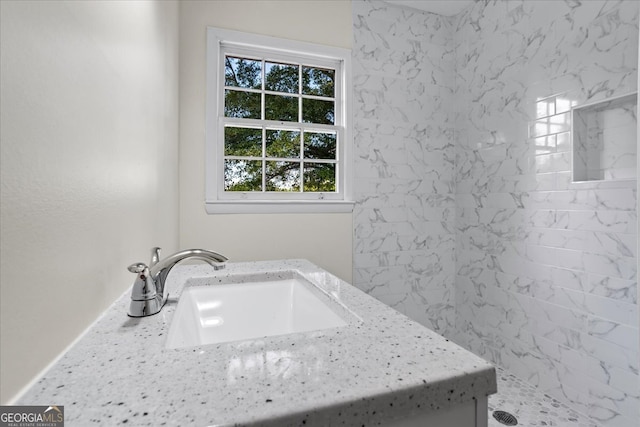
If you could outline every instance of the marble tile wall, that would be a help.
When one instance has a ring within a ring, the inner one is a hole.
[[[452,19],[391,6],[383,2],[354,0],[355,178],[355,230],[354,281],[357,286],[409,316],[510,371],[607,427],[636,425],[639,406],[636,223],[636,181],[572,183],[570,108],[637,90],[638,1],[481,1]]]
[[[456,52],[456,264],[456,341],[539,387],[544,392],[566,402],[606,426],[636,426],[639,408],[637,279],[636,248],[636,180],[574,183],[571,178],[571,107],[633,92],[637,90],[638,1],[520,1],[480,1],[457,17],[454,40]]]
[[[447,335],[454,327],[455,229],[455,216],[453,123],[454,57],[451,23],[443,17],[395,7],[379,1],[353,1],[354,34],[353,63],[354,84],[355,194],[357,202],[354,212],[354,285],[443,335]]]

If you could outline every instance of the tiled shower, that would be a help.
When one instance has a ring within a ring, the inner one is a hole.
[[[604,426],[633,426],[639,418],[638,338],[636,226],[635,104],[607,104],[600,101],[623,99],[637,91],[639,1],[478,1],[454,17],[445,17],[375,1],[353,1],[354,44],[355,221],[354,283],[366,292],[523,379]],[[572,177],[571,108],[577,116],[593,106],[597,120],[606,120],[598,137],[608,148],[593,148],[602,159],[599,174]]]

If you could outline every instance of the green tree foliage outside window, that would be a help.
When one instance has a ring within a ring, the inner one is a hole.
[[[224,125],[224,191],[241,191],[336,192],[337,132],[329,130],[280,129],[273,122],[289,123],[295,128],[296,123],[335,125],[335,70],[263,60],[225,56],[225,84],[224,117],[273,121],[265,126],[243,125],[242,121]]]

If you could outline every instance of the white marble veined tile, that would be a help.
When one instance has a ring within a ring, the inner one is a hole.
[[[536,155],[542,155],[549,154],[553,153],[557,151],[557,134],[553,134],[551,135],[546,135],[534,137],[531,142],[534,146]]]
[[[405,287],[403,274],[406,269],[402,266],[382,266],[384,267],[360,268],[354,271],[354,282],[357,287],[367,293],[371,293],[376,288],[380,288],[377,294],[386,293],[390,293],[397,292]]]
[[[622,258],[609,255],[605,255],[588,253],[584,253],[584,259],[585,271],[596,274],[604,274],[612,277],[629,280],[636,280],[637,274],[637,264],[635,258]]]
[[[571,309],[554,304],[532,297],[520,294],[512,294],[519,301],[525,315],[534,322],[539,319],[547,320],[555,324],[560,324],[567,328],[578,331],[585,331],[587,315],[583,312]]]
[[[620,189],[605,189],[607,190],[600,189],[590,190],[589,194],[590,202],[594,203],[595,209],[612,210],[636,211],[636,189],[628,189],[622,188]]]
[[[623,427],[633,425],[637,418],[634,414],[639,404],[637,396],[632,396],[591,379],[587,378],[586,382],[587,386],[584,392],[586,399],[582,400],[588,407],[586,414],[603,423],[603,424]],[[631,414],[631,416],[623,415],[625,414]]]
[[[411,207],[422,207],[423,204],[419,195],[415,194],[395,194],[357,193],[361,201],[360,208],[363,209],[367,209],[382,208],[388,206],[394,206],[410,208]]]
[[[426,298],[416,293],[397,294],[383,295],[379,297],[380,300],[399,311],[408,313],[408,315],[425,326],[442,333],[446,333],[454,328],[454,321],[455,315],[453,301],[449,303],[445,302],[432,303]]]
[[[550,153],[537,155],[535,159],[536,167],[536,174],[543,174],[553,172],[571,171],[571,153],[567,152],[552,152]]]
[[[579,210],[595,210],[598,205],[592,193],[590,195],[589,190],[561,190],[559,191],[541,191],[529,192],[530,196],[527,200],[526,208],[537,209]]]
[[[578,353],[584,358],[586,365],[585,369],[588,374],[588,376],[599,382],[610,386],[615,389],[633,396],[638,396],[637,382],[640,379],[637,373],[633,373],[612,364],[603,362],[597,358],[595,358],[590,355],[583,353]]]
[[[421,179],[411,179],[387,178],[378,176],[374,178],[358,177],[355,179],[357,188],[355,192],[358,197],[368,198],[377,197],[382,197],[388,194],[399,195],[397,194],[423,198],[436,193],[453,193],[453,188],[449,188],[452,184],[446,176],[442,179],[438,179],[438,174],[425,173]]]
[[[370,239],[363,239],[358,244],[357,253],[379,252],[381,253],[403,251],[411,251],[425,249],[432,251],[439,249],[444,250],[453,250],[454,242],[454,238],[451,233],[435,234],[410,235],[400,236],[390,233],[383,237]]]
[[[634,280],[627,280],[604,275],[591,273],[587,275],[587,279],[585,291],[591,294],[611,298],[617,301],[620,301],[635,304],[637,300],[637,282]]]
[[[533,227],[548,228],[565,228],[561,226],[561,221],[559,221],[559,212],[553,209],[528,209],[526,212],[528,213],[527,224]]]
[[[555,256],[555,261],[551,265],[563,268],[570,269],[583,269],[585,261],[583,252],[578,250],[559,248],[555,248],[553,252]]]
[[[579,371],[586,371],[589,363],[588,357],[585,353],[569,347],[558,344],[543,337],[537,335],[533,337],[535,351],[548,357],[552,360],[559,362],[565,365],[574,367]]]
[[[410,211],[402,207],[383,207],[379,208],[358,208],[358,210],[354,212],[357,220],[367,220],[371,222],[408,222],[414,218],[411,218]]]
[[[629,371],[637,375],[638,373],[638,360],[635,351],[626,346],[622,346],[613,342],[605,340],[597,336],[589,334],[581,334],[580,342],[581,347],[577,349],[583,351],[588,355],[624,370]]]
[[[626,302],[604,297],[587,294],[585,298],[585,310],[594,316],[614,322],[633,327],[631,328],[637,327],[638,319],[638,309],[636,304]]]
[[[366,161],[368,160],[374,163],[382,162],[392,164],[406,164],[408,161],[408,148],[401,137],[391,138],[388,137],[380,141],[374,141],[377,146],[368,152],[359,152],[358,161]]]
[[[529,240],[533,245],[546,246],[557,248],[580,250],[584,249],[589,241],[590,236],[588,232],[577,230],[561,230],[547,228],[532,230],[529,234]]]
[[[380,222],[365,224],[356,229],[363,229],[363,234],[365,227],[368,231],[367,234],[358,235],[358,237],[369,238],[376,236],[386,235],[392,233],[401,236],[409,236],[414,237],[418,235],[436,235],[438,230],[442,236],[450,235],[454,226],[453,222],[454,218],[445,217],[446,213],[449,212],[449,208],[440,209],[436,208],[424,210],[426,211],[436,211],[433,215],[433,220],[429,220],[430,213],[425,213],[425,218],[418,222],[410,222],[412,221],[398,223]]]
[[[628,234],[608,232],[591,232],[586,235],[587,239],[584,246],[585,250],[591,253],[606,254],[621,257],[636,257],[636,236],[633,234]]]
[[[570,113],[563,113],[535,120],[529,127],[529,138],[535,138],[553,134],[564,133],[570,130],[571,121],[570,121]]]
[[[612,321],[595,317],[589,317],[587,324],[587,328],[588,334],[613,343],[631,350],[634,352],[638,352],[638,332],[637,327],[631,327]]]
[[[567,219],[567,223],[563,224],[562,228],[569,228],[579,230],[585,230],[624,233],[636,233],[636,228],[637,214],[633,211],[611,211],[603,210],[595,211],[587,210],[585,211],[569,211],[565,212],[557,211],[557,215],[566,215]]]
[[[404,35],[409,38],[423,39],[438,45],[451,43],[451,34],[448,28],[452,26],[450,19],[435,14],[419,13],[410,10],[392,6],[387,3],[377,1],[375,2],[354,2],[355,27],[359,29],[363,24],[378,34]]]
[[[576,270],[553,267],[549,269],[551,273],[551,279],[553,283],[560,287],[580,291],[584,291],[588,289],[588,274],[581,270]]]
[[[526,245],[526,258],[530,261],[536,264],[549,265],[555,265],[556,255],[556,248],[546,246],[530,245]]]
[[[501,209],[513,209],[524,208],[526,201],[529,197],[528,193],[498,192],[495,193],[491,192],[490,193],[480,194],[473,194],[471,195],[477,207]]]

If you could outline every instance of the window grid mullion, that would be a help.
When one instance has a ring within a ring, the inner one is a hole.
[[[304,162],[302,158],[299,163],[300,172],[300,190],[299,190],[301,193],[304,192]]]
[[[337,133],[342,129],[340,126],[334,125],[310,123],[303,123],[291,121],[287,121],[265,120],[245,118],[229,117],[222,117],[224,125],[236,127],[248,127],[259,128],[263,126],[269,128],[287,130],[295,130],[324,133]]]
[[[247,156],[226,155],[224,158],[227,160],[239,160],[256,161],[260,161],[264,159],[268,161],[291,162],[296,162],[303,161],[307,163],[337,164],[337,161],[333,159],[313,159],[309,158],[301,159],[296,158],[276,157]]]
[[[297,92],[298,98],[298,122],[302,123],[302,72],[302,68],[299,64],[298,67],[298,94]]]
[[[261,64],[261,120],[265,120],[266,118],[265,108],[266,108],[265,92],[266,84],[265,79],[266,81],[265,61],[266,60],[262,59]]]
[[[241,92],[252,93],[264,93],[268,95],[288,96],[300,98],[304,99],[308,99],[324,101],[336,101],[336,97],[328,97],[316,95],[302,94],[286,92],[282,92],[270,90],[262,89],[247,88],[235,86],[224,86],[225,91],[229,90]]]
[[[225,91],[230,90],[241,92],[252,93],[264,93],[268,95],[288,96],[300,98],[304,99],[308,99],[324,101],[336,101],[336,97],[330,97],[315,95],[296,93],[275,91],[271,90],[261,89],[247,88],[235,86],[224,86]]]
[[[300,192],[304,192],[304,170],[303,166],[304,158],[304,135],[305,131],[301,129],[300,133],[299,148],[300,170]]]
[[[300,134],[300,138],[299,159],[300,159],[299,168],[300,183],[299,192],[304,192],[304,170],[303,166],[304,154],[304,131],[301,130]],[[302,96],[303,80],[302,65],[298,65],[299,82],[298,83],[298,91],[299,99],[298,97],[299,113],[298,122],[301,123],[303,122],[303,100]]]
[[[266,118],[266,97],[265,93],[266,85],[266,61],[262,57],[261,64],[261,121],[264,122]],[[266,129],[263,125],[262,128],[262,148],[261,171],[262,179],[261,188],[261,192],[265,193],[266,191]]]
[[[241,92],[252,93],[262,93],[262,89],[248,88],[241,87],[235,86],[226,86],[225,84],[224,89],[225,91],[229,90]]]
[[[262,126],[262,156],[261,160],[262,168],[262,192],[266,192],[266,137],[266,127]]]
[[[337,98],[333,97],[327,97],[316,95],[301,94],[301,97],[304,99],[308,99],[324,101],[331,101],[335,102]]]

